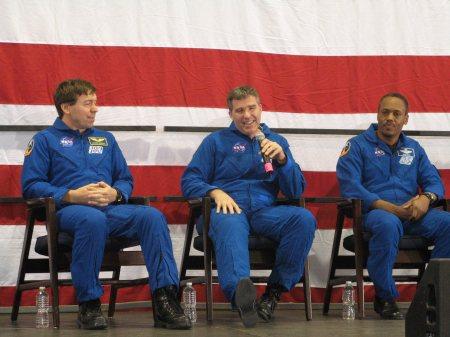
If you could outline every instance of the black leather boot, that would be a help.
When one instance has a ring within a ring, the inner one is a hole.
[[[153,294],[153,306],[154,327],[161,327],[169,329],[191,329],[191,322],[189,318],[184,315],[184,312],[177,298],[177,289],[174,285],[156,289]]]
[[[273,317],[274,312],[278,302],[280,300],[281,294],[284,290],[283,286],[275,285],[268,285],[266,289],[264,294],[257,300],[256,304],[256,308],[258,316],[264,321],[269,322]]]
[[[395,301],[396,300],[387,301],[383,300],[376,296],[375,295],[374,306],[374,310],[380,315],[382,319],[397,320],[403,320],[404,318],[403,314],[400,311]]]
[[[255,326],[257,320],[257,316],[255,308],[256,290],[254,286],[252,281],[248,278],[244,278],[239,281],[237,285],[234,297],[234,302],[238,310],[241,319],[245,327],[249,328]]]
[[[77,321],[77,327],[84,329],[93,330],[106,329],[108,326],[106,318],[103,315],[101,309],[101,303],[99,299],[92,300],[85,302],[79,303],[79,309]]]

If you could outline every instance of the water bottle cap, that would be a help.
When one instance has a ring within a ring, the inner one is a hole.
[[[40,292],[41,291],[45,290],[45,287],[41,286],[42,287],[39,287]]]
[[[352,286],[352,281],[346,281],[346,286]]]
[[[187,282],[186,285],[188,286],[192,286],[192,282]]]

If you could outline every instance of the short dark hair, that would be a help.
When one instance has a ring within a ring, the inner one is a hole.
[[[404,112],[408,113],[409,109],[409,104],[407,99],[406,96],[400,93],[396,92],[391,92],[382,96],[378,104],[378,110],[380,109],[381,103],[385,98],[392,97],[398,98],[402,100],[404,104],[406,111]]]
[[[96,92],[96,88],[89,82],[85,80],[79,79],[69,79],[60,83],[56,89],[54,96],[54,103],[56,108],[58,112],[58,115],[61,119],[63,117],[64,113],[61,107],[62,104],[67,103],[71,105],[75,104],[79,96],[84,94],[87,95],[92,94]]]
[[[231,113],[233,106],[233,100],[240,100],[245,98],[249,96],[251,96],[255,97],[258,103],[260,103],[260,98],[259,94],[256,89],[250,86],[246,85],[244,86],[240,86],[233,89],[228,93],[227,100],[227,105]]]

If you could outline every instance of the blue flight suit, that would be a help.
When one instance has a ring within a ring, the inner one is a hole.
[[[211,225],[209,235],[214,245],[220,285],[228,299],[232,300],[238,280],[250,276],[248,242],[250,232],[267,237],[279,243],[276,255],[275,266],[269,278],[269,284],[278,284],[289,290],[300,280],[304,267],[305,260],[311,247],[316,227],[316,222],[312,214],[306,209],[294,206],[274,206],[279,190],[287,197],[298,198],[304,190],[305,180],[298,164],[294,161],[286,139],[276,133],[272,133],[268,127],[263,124],[263,132],[267,138],[278,143],[283,149],[287,157],[287,162],[281,166],[274,161],[274,170],[272,174],[265,173],[258,141],[242,134],[232,122],[229,128],[212,133],[204,139],[184,173],[181,182],[183,195],[188,198],[205,197],[209,191],[219,188],[230,195],[242,210],[241,214],[230,214],[216,213],[216,208],[211,211]],[[201,222],[197,227],[198,231],[202,232]]]
[[[434,193],[441,199],[444,195],[444,188],[437,169],[431,164],[424,150],[418,142],[406,136],[402,133],[394,150],[376,136],[377,124],[372,124],[365,132],[349,140],[343,150],[337,164],[337,175],[342,196],[348,198],[354,198],[363,199],[364,229],[372,234],[369,244],[369,255],[367,264],[368,272],[375,285],[377,296],[385,300],[392,300],[399,296],[392,275],[392,270],[398,251],[398,245],[400,238],[403,234],[419,235],[434,240],[435,246],[431,258],[450,258],[450,213],[434,209],[430,209],[422,218],[416,221],[403,220],[391,213],[380,209],[371,209],[371,204],[377,200],[384,200],[397,205],[402,205],[421,191]]]
[[[91,183],[103,181],[119,190],[126,201],[132,193],[133,181],[124,157],[115,139],[111,133],[93,128],[87,130],[83,133],[69,129],[61,119],[57,118],[52,126],[36,134],[30,142],[26,151],[22,174],[22,189],[24,198],[53,197],[57,206],[57,220],[60,231],[72,234],[74,238],[72,256],[71,273],[78,301],[82,302],[98,298],[104,293],[98,278],[103,258],[105,242],[108,236],[139,239],[149,276],[149,283],[152,290],[170,285],[178,285],[179,281],[168,227],[164,215],[153,207],[122,204],[118,205],[112,204],[105,207],[98,207],[65,203],[62,199],[70,189],[76,189]]]

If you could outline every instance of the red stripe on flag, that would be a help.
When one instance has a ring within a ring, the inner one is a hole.
[[[141,301],[147,301],[151,300],[149,287],[146,285],[119,289],[118,294],[117,303]],[[59,295],[60,305],[72,305],[77,303],[75,291],[73,287],[68,286],[60,287]],[[399,302],[408,302],[412,300],[416,290],[416,284],[401,284],[396,286],[400,293]],[[9,286],[7,287],[0,287],[0,307],[8,307],[12,306],[13,302],[15,287]],[[282,294],[281,302],[291,302],[295,303],[304,302],[303,290],[301,287],[297,287],[289,293]],[[35,306],[35,302],[36,290],[32,290],[23,292],[21,303],[22,306]],[[213,289],[214,303],[228,303],[218,284],[214,284]],[[311,290],[313,303],[323,303],[324,294],[325,288],[312,288]],[[206,301],[205,289],[204,285],[194,285],[197,292],[197,301],[203,303]],[[374,295],[374,287],[371,285],[365,285],[365,301],[369,302],[373,301]],[[342,287],[336,287],[332,294],[332,303],[341,303]],[[101,299],[103,304],[108,304],[109,298],[109,286],[104,287],[105,292]],[[256,285],[258,297],[264,292],[265,285]]]
[[[162,202],[164,196],[173,195],[181,195],[180,180],[183,172],[185,168],[181,166],[131,166],[130,169],[135,180],[134,195],[152,195],[157,196],[159,201],[151,203],[165,214],[169,223],[174,224],[182,224],[186,222],[188,212],[186,203],[174,202]],[[308,185],[304,196],[338,196],[339,192],[336,177],[334,172],[304,172]],[[6,187],[0,194],[6,196],[20,196],[20,179],[21,165],[0,165],[0,186]],[[333,229],[335,225],[336,210],[334,205],[316,205],[312,204],[307,207],[317,216],[319,229]],[[12,205],[0,206],[0,224],[24,224],[24,207],[19,205],[11,206]],[[450,181],[450,169],[440,170],[441,176],[446,186],[447,196],[449,199]]]
[[[0,88],[0,103],[11,104],[51,104],[53,92],[58,83],[67,78],[85,78],[97,85],[100,105],[121,106],[175,106],[224,108],[226,95],[230,88],[247,83],[256,86],[261,94],[265,109],[273,111],[316,113],[345,112],[370,112],[374,110],[380,97],[388,91],[400,91],[409,97],[412,111],[450,112],[450,56],[300,56],[224,50],[177,48],[44,45],[28,44],[0,43],[0,77],[2,81]]]

